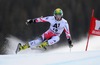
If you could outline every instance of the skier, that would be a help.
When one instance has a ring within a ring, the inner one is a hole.
[[[26,24],[36,23],[43,22],[49,22],[50,24],[50,28],[38,38],[29,42],[24,45],[20,45],[19,49],[21,50],[29,48],[33,48],[37,46],[39,46],[41,48],[45,48],[47,46],[52,45],[56,43],[60,40],[60,36],[62,33],[64,31],[68,40],[69,46],[70,48],[73,47],[73,46],[70,33],[69,28],[69,24],[68,26],[67,19],[66,21],[63,17],[63,13],[62,9],[58,8],[54,10],[54,16],[51,16],[43,17],[32,19],[27,20]]]

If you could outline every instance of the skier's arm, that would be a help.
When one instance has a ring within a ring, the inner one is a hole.
[[[50,17],[38,17],[40,18],[36,18],[35,21],[36,23],[41,22],[48,22],[48,18]]]
[[[66,35],[69,45],[69,47],[70,47],[74,46],[72,45],[72,41],[69,29],[69,26],[67,22],[66,21],[64,31]]]
[[[27,24],[35,23],[42,22],[48,22],[50,20],[48,18],[50,17],[40,17],[38,18],[32,19],[28,19],[26,23]]]
[[[67,39],[71,38],[70,31],[69,30],[69,26],[67,22],[65,24],[64,31],[66,35]]]

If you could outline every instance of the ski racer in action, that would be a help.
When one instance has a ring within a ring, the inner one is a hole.
[[[51,16],[43,17],[32,19],[27,20],[26,24],[36,23],[43,22],[49,22],[50,24],[50,28],[38,38],[34,40],[30,41],[24,45],[20,45],[19,49],[21,50],[29,48],[33,48],[37,46],[39,46],[41,48],[45,48],[47,46],[52,45],[56,43],[60,40],[60,36],[62,33],[64,31],[68,40],[69,46],[70,48],[73,47],[73,46],[70,33],[69,28],[69,24],[68,26],[67,19],[66,21],[63,17],[63,11],[59,8],[58,8],[54,10],[54,16]]]

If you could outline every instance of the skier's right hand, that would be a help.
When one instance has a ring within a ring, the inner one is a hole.
[[[69,48],[72,48],[73,46],[72,42],[70,45],[69,43]]]
[[[69,47],[70,48],[74,47],[73,46],[72,40],[70,38],[68,39]]]
[[[33,22],[35,22],[35,19],[29,19],[26,21],[26,25],[31,24]]]

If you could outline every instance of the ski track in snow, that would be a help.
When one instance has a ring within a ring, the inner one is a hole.
[[[18,43],[20,43],[18,42],[24,43],[24,42],[20,40],[15,37],[11,36],[11,37],[6,38],[10,41],[8,42],[9,44],[7,48],[7,51],[8,55],[0,55],[0,65],[99,65],[100,63],[99,64],[100,56],[100,37],[98,36],[94,36],[90,38],[89,43],[88,51],[86,53],[85,49],[87,40],[87,38],[84,38],[82,41],[74,43],[74,47],[71,49],[71,53],[69,48],[68,46],[64,46],[56,49],[51,50],[47,52],[43,52],[39,50],[35,50],[27,49],[18,53],[16,56],[15,51],[17,44]]]

